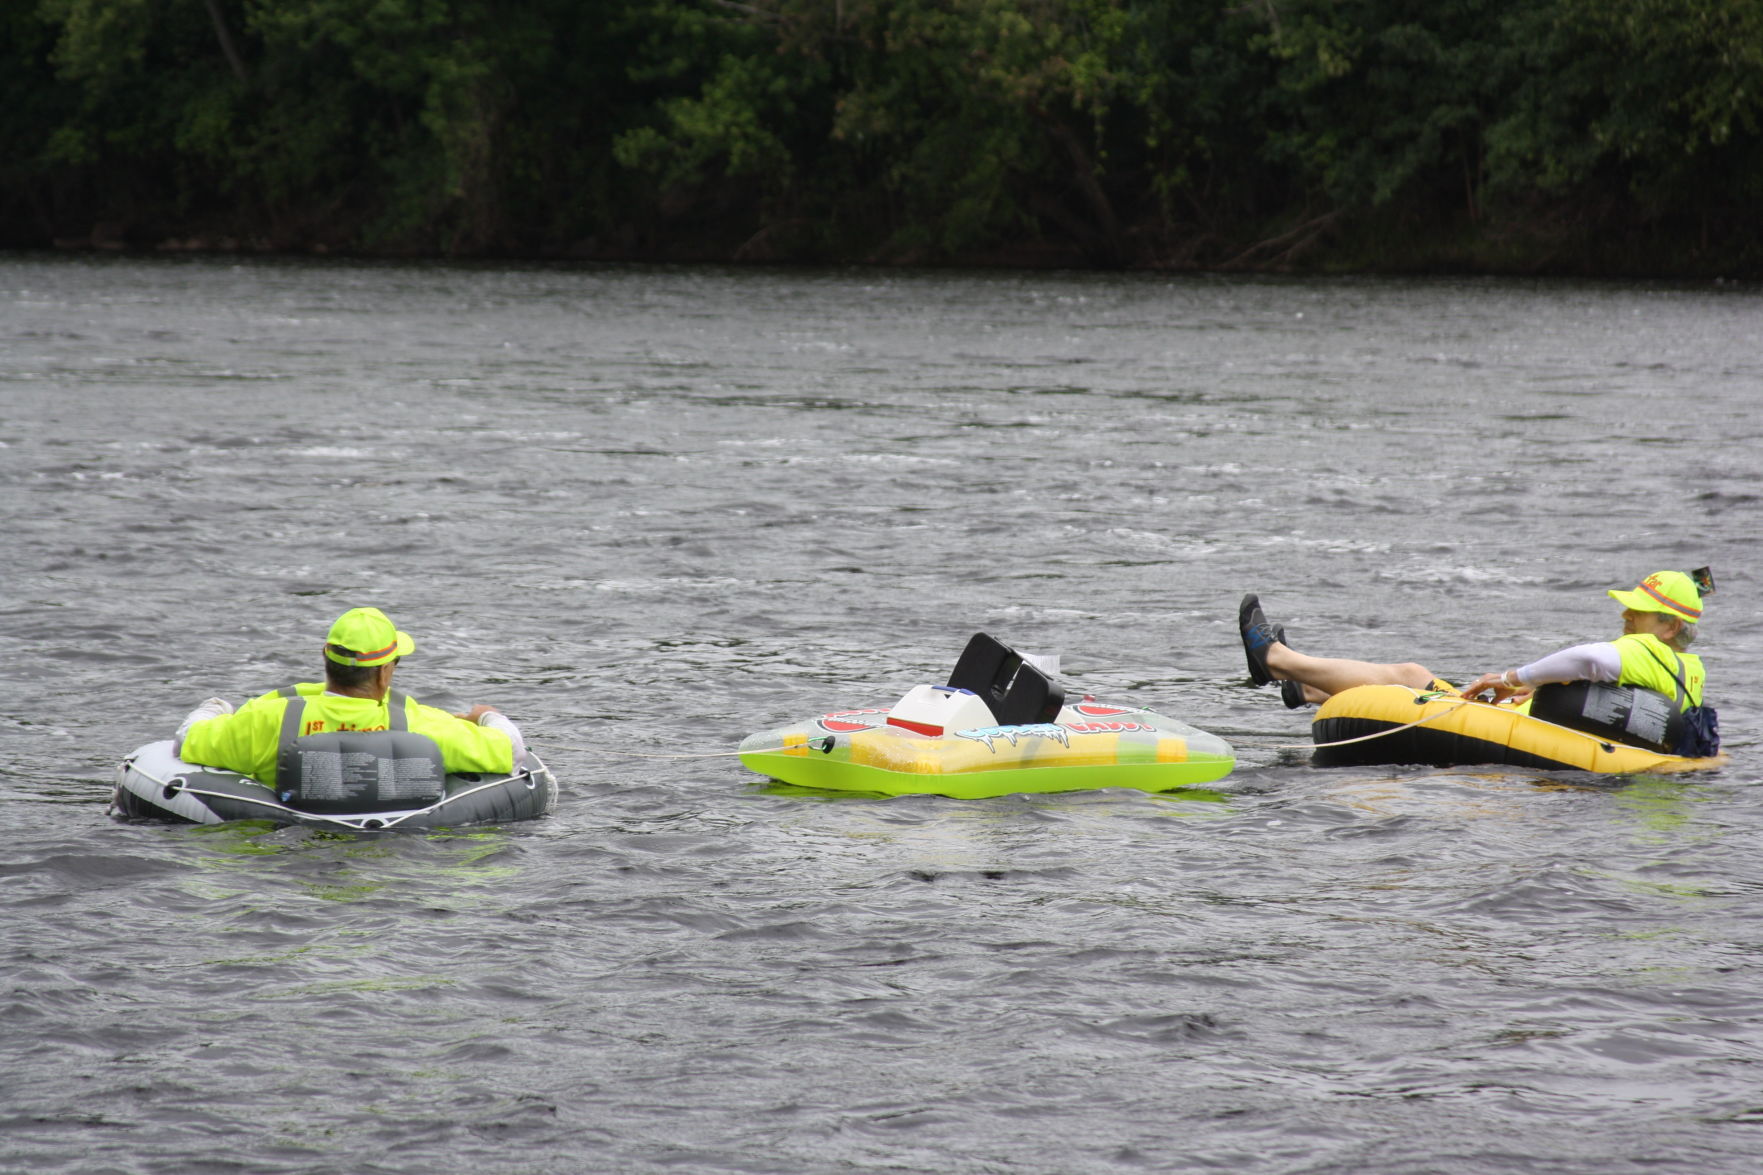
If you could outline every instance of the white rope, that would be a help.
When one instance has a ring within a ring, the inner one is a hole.
[[[585,747],[546,741],[546,746],[589,754],[663,760],[682,760],[736,757],[747,754],[771,754],[799,749],[810,750],[822,750],[822,739],[818,738],[801,743],[742,751],[675,753],[644,752],[603,747]],[[1455,698],[1456,705],[1404,725],[1358,737],[1325,743],[1274,744],[1267,749],[1313,749],[1319,747],[1336,747],[1380,738],[1430,723],[1453,712],[1460,706],[1468,703],[1470,698]]]
[[[797,750],[823,750],[822,739],[816,738],[800,743],[783,746],[719,752],[661,753],[624,750],[605,747],[584,747],[546,741],[547,746],[589,754],[665,760],[679,760],[736,757],[747,754],[767,754]]]
[[[1426,724],[1453,713],[1462,706],[1470,703],[1471,699],[1459,696],[1453,699],[1454,705],[1410,723],[1352,738],[1322,743],[1288,744],[1276,744],[1268,749],[1307,749],[1330,748],[1368,741],[1406,731]],[[1441,700],[1437,698],[1429,699],[1422,697],[1416,701]]]
[[[180,794],[234,801],[255,805],[307,819],[317,820],[358,831],[365,831],[359,825],[352,823],[349,818],[334,816],[328,814],[305,812],[270,799],[198,788],[176,781],[163,785]]]
[[[528,790],[535,786],[536,771],[529,769],[505,777],[484,782],[457,793],[445,796],[424,808],[406,811],[390,819],[372,814],[349,816],[320,813],[294,808],[272,799],[231,792],[222,792],[190,786],[181,776],[163,781],[141,770],[142,776],[178,793],[255,805],[286,813],[302,820],[314,820],[356,831],[378,831],[392,828],[412,818],[433,813],[463,798],[524,778]]]
[[[1379,739],[1423,726],[1454,713],[1464,705],[1472,704],[1474,700],[1468,697],[1431,691],[1434,696],[1417,695],[1417,704],[1433,701],[1445,701],[1452,704],[1412,722],[1356,737],[1322,743],[1272,744],[1265,749],[1317,749],[1338,747]],[[659,753],[575,746],[553,743],[547,744],[561,749],[593,754],[664,760],[703,759],[784,752],[801,748],[807,750],[822,750],[821,739],[816,737],[803,743],[744,751],[680,753]],[[1610,741],[1588,733],[1562,727],[1576,735],[1598,743],[1606,749],[1611,749]]]

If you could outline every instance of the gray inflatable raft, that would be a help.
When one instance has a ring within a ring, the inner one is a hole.
[[[111,813],[124,819],[212,824],[238,820],[266,820],[307,827],[369,831],[400,829],[422,830],[535,819],[553,810],[559,789],[552,772],[529,751],[528,768],[504,777],[470,774],[447,775],[442,798],[422,807],[404,810],[349,813],[304,811],[282,802],[270,787],[250,777],[184,762],[173,753],[173,741],[164,739],[141,747],[118,764]]]

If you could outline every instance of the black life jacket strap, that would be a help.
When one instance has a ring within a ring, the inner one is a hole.
[[[289,699],[286,705],[278,737],[278,758],[298,735],[300,723],[305,707],[305,697],[292,692],[292,687],[289,687]]]
[[[1677,662],[1677,668],[1667,665],[1650,647],[1643,644],[1643,648],[1652,658],[1672,675],[1676,689],[1676,696],[1674,700],[1679,710],[1687,709],[1689,705],[1688,689],[1681,671],[1682,665],[1682,659],[1673,652],[1674,658]]]

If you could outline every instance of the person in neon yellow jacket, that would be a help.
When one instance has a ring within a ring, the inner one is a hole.
[[[1525,695],[1542,684],[1577,681],[1609,682],[1650,688],[1678,701],[1681,711],[1702,705],[1705,671],[1700,658],[1687,653],[1702,615],[1702,595],[1695,578],[1678,571],[1660,571],[1649,575],[1632,591],[1611,590],[1606,594],[1623,605],[1623,635],[1612,641],[1572,646],[1519,667],[1482,675],[1460,691],[1471,698],[1490,693],[1495,701]],[[1255,596],[1244,597],[1238,618],[1252,679],[1258,684],[1282,681],[1282,695],[1289,707],[1320,702],[1350,687],[1373,684],[1403,685],[1422,690],[1436,688],[1437,679],[1427,667],[1414,662],[1386,664],[1304,655],[1286,645],[1284,628],[1269,624]]]
[[[297,736],[340,731],[386,730],[398,724],[435,740],[447,772],[508,774],[526,762],[525,742],[515,724],[490,706],[477,705],[460,714],[428,706],[390,688],[398,660],[414,651],[415,643],[377,608],[356,608],[344,613],[331,627],[323,647],[325,682],[303,683],[257,696],[235,711],[223,699],[209,698],[187,717],[177,733],[176,754],[186,762],[234,771],[274,786],[284,717],[291,693],[300,695],[303,705]],[[404,722],[394,723],[392,706],[402,706]]]

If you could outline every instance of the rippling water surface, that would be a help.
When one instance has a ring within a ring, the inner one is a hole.
[[[1753,288],[1491,282],[657,269],[505,269],[0,257],[0,701],[1,1167],[32,1172],[830,1172],[1753,1173],[1763,1161],[1763,952],[1756,761],[1763,424],[1763,295]],[[435,701],[495,703],[518,720],[565,785],[550,819],[452,835],[349,837],[259,827],[119,825],[104,810],[114,761],[171,729],[195,702],[312,678],[329,620],[357,603],[384,606],[419,642],[398,683]],[[1732,763],[1708,775],[1612,779],[1488,769],[1311,769],[1306,715],[1247,685],[1233,615],[1250,589],[1306,652],[1419,660],[1458,680],[1618,630],[1606,588],[1709,562],[1721,584],[1701,637]],[[1215,790],[1164,797],[1113,791],[982,801],[815,796],[767,786],[725,755],[744,734],[836,707],[882,704],[946,670],[973,630],[1062,658],[1069,686],[1173,714],[1232,739],[1241,763]]]

